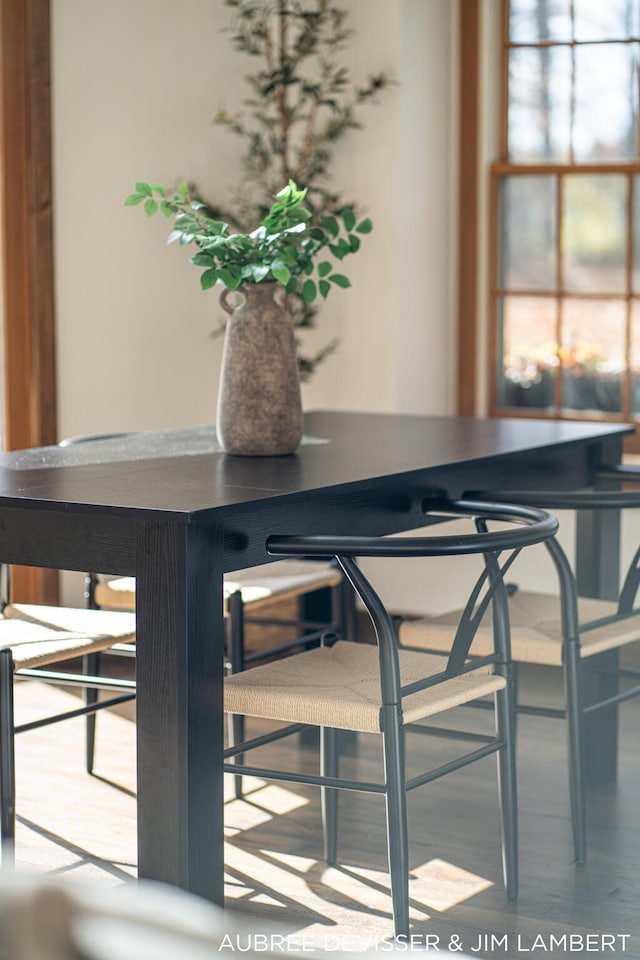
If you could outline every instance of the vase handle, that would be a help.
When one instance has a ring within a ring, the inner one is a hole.
[[[231,315],[234,311],[235,307],[229,304],[227,299],[228,295],[232,292],[228,287],[224,287],[220,295],[219,300],[222,307],[227,313]]]

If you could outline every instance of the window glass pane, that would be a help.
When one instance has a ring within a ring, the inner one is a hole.
[[[564,179],[562,245],[563,251],[563,276],[566,289],[578,292],[624,292],[626,280],[625,272],[627,197],[627,178],[619,174],[587,174],[583,175],[567,175]]]
[[[573,136],[574,159],[578,162],[623,160],[637,156],[637,48],[635,44],[596,44],[575,48],[575,110]]]
[[[556,288],[556,178],[552,176],[524,175],[505,178],[502,184],[502,223],[500,284],[503,288],[524,290],[537,289],[550,291]]]
[[[640,414],[640,301],[636,300],[632,300],[631,305],[631,338],[629,362],[631,374],[631,411],[635,414]]]
[[[510,0],[509,23],[510,38],[513,42],[524,43],[545,40],[562,40],[567,41],[571,39],[572,33],[569,0]]]
[[[500,406],[545,409],[553,409],[554,382],[558,366],[556,331],[557,304],[555,298],[537,297],[512,297],[505,297],[500,306],[500,339],[503,345],[502,356],[502,369],[498,371],[498,402]]]
[[[622,386],[625,367],[625,347],[626,305],[624,301],[589,300],[571,299],[564,302],[561,349],[563,401],[563,409],[610,412],[622,412]]]
[[[579,41],[616,39],[627,36],[638,36],[638,12],[640,4],[637,0],[578,0],[574,4],[574,38]]]
[[[571,60],[570,47],[537,49],[525,48],[512,49],[509,54],[509,92],[508,135],[510,159],[517,162],[532,161],[565,161],[569,159],[570,120]]]

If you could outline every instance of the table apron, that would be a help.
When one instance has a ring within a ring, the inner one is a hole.
[[[135,574],[136,558],[137,521],[133,518],[120,517],[109,515],[95,515],[31,508],[0,507],[0,561],[30,566],[131,575]]]

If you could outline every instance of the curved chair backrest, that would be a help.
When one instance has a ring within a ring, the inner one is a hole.
[[[474,519],[477,532],[450,536],[417,537],[321,536],[270,536],[267,541],[267,550],[271,555],[290,556],[334,556],[362,601],[374,626],[379,651],[383,704],[399,703],[402,697],[463,672],[475,632],[489,604],[493,604],[496,651],[492,657],[474,661],[474,667],[499,659],[509,659],[508,617],[504,575],[521,548],[553,538],[559,522],[546,511],[526,506],[474,501],[450,501],[430,498],[422,503],[426,517],[435,521],[469,518]],[[399,558],[474,555],[483,555],[485,567],[471,594],[456,634],[445,669],[436,676],[404,687],[400,685],[397,637],[392,618],[372,585],[356,562],[356,558]],[[512,528],[489,531],[487,524],[492,521],[512,524]],[[510,556],[500,565],[500,553],[510,550]]]
[[[640,490],[600,489],[595,487],[568,491],[547,490],[503,490],[479,493],[473,492],[473,496],[491,497],[505,504],[525,505],[539,509],[581,511],[640,509]],[[563,627],[566,636],[577,637],[579,632],[577,605],[577,589],[571,564],[559,543],[554,539],[545,543],[556,568],[564,601],[562,605]],[[618,598],[618,615],[631,615],[640,586],[640,548],[639,546],[627,569]],[[626,484],[634,482],[640,484],[640,470],[631,465],[612,465],[602,464],[595,471],[594,481],[613,481]]]

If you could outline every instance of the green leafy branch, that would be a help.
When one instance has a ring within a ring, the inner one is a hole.
[[[372,231],[372,224],[369,218],[358,221],[353,210],[346,206],[337,215],[323,214],[317,222],[311,223],[312,213],[303,203],[308,192],[291,181],[275,195],[275,201],[257,228],[249,233],[232,233],[228,223],[211,216],[205,203],[190,196],[188,188],[183,182],[170,197],[164,184],[137,182],[134,191],[124,201],[127,206],[142,205],[148,217],[159,212],[175,221],[167,242],[177,242],[181,245],[195,244],[200,250],[189,262],[203,269],[200,279],[202,289],[207,290],[219,283],[234,291],[243,284],[276,281],[283,286],[287,295],[300,297],[307,306],[319,295],[325,300],[333,286],[348,288],[351,284],[347,276],[335,270],[333,260],[340,261],[359,250],[362,236]]]
[[[244,185],[230,212],[240,228],[252,204],[258,207],[272,196],[279,183],[293,180],[310,190],[307,201],[314,214],[333,212],[341,203],[325,185],[335,142],[349,130],[359,128],[358,113],[361,106],[376,99],[393,81],[383,71],[372,75],[361,85],[352,84],[347,68],[336,60],[336,54],[347,47],[353,32],[345,26],[348,13],[327,0],[224,0],[235,13],[230,32],[235,50],[262,61],[257,70],[246,78],[251,95],[243,101],[246,111],[233,114],[224,109],[218,111],[215,121],[244,140],[247,148],[243,155]],[[258,191],[251,199],[245,195],[247,183]]]

